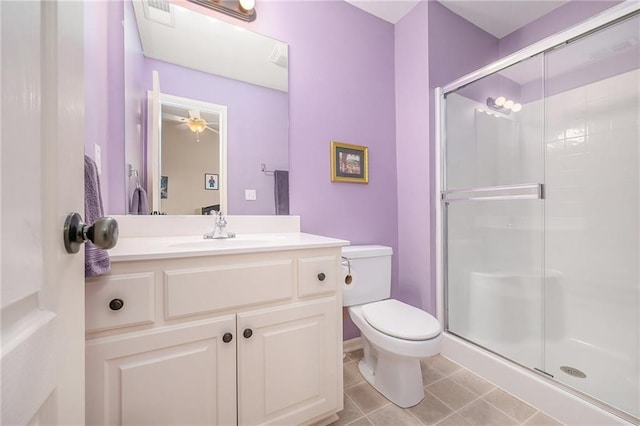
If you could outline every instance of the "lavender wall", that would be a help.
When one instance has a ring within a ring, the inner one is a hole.
[[[430,226],[434,210],[430,189],[430,171],[433,164],[429,147],[429,117],[431,109],[429,103],[430,96],[429,79],[429,27],[425,25],[428,21],[429,5],[425,2],[421,2],[395,26],[396,110],[396,135],[398,192],[398,237],[399,281],[397,286],[393,288],[392,296],[420,307],[434,307],[434,296],[430,279],[432,266],[429,261],[432,257],[431,231]]]
[[[127,1],[124,5],[124,77],[124,126],[125,154],[126,162],[132,165],[138,172],[141,185],[145,185],[145,160],[144,139],[145,134],[143,125],[146,112],[146,92],[144,86],[144,58],[135,19],[133,5]],[[135,177],[128,178],[128,170],[126,166],[123,171],[125,178],[126,187],[124,203],[127,210],[122,211],[129,211],[131,196],[136,183]]]
[[[573,0],[558,8],[544,16],[502,38],[499,43],[499,48],[500,58],[521,49],[529,45],[577,24],[621,2],[620,0]]]
[[[109,208],[109,200],[107,196],[111,184],[109,179],[108,160],[109,156],[108,135],[108,119],[109,115],[108,104],[109,91],[108,76],[108,57],[103,53],[108,51],[108,21],[104,19],[108,12],[108,2],[88,2],[84,8],[84,18],[85,22],[84,41],[86,46],[84,59],[85,75],[91,76],[85,80],[85,121],[84,126],[85,154],[95,159],[94,145],[100,146],[102,154],[102,163],[101,184],[103,203],[107,212]]]
[[[380,244],[392,246],[395,254],[398,249],[398,220],[395,133],[394,60],[394,26],[341,1],[299,1],[295,2],[260,2],[258,20],[247,26],[254,30],[288,42],[290,46],[290,183],[291,213],[300,215],[302,231],[347,239],[353,244]],[[331,140],[369,146],[369,185],[330,182],[329,145]],[[345,321],[344,339],[355,337],[358,331],[349,321]],[[398,256],[394,256],[392,279],[394,292],[398,285]]]
[[[145,88],[150,91],[152,71],[156,69],[159,73],[161,93],[188,98],[227,106],[227,159],[228,171],[227,179],[228,211],[232,214],[259,214],[268,215],[275,214],[274,187],[273,176],[263,173],[260,168],[260,163],[265,163],[269,169],[289,170],[288,153],[288,93],[214,75],[190,69],[161,61],[145,58],[144,63]],[[245,201],[244,196],[244,189],[255,189],[257,193],[257,201]]]
[[[492,61],[497,57],[498,47],[497,39],[454,14],[437,2],[422,2],[396,25],[395,38],[397,153],[400,278],[392,293],[399,298],[435,314],[435,213],[434,164],[433,89]]]

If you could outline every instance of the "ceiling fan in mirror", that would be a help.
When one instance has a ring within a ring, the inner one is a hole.
[[[219,131],[209,125],[206,120],[201,117],[199,110],[191,109],[188,111],[189,117],[183,117],[178,115],[166,113],[162,115],[167,120],[179,122],[178,126],[191,130],[196,136],[196,142],[200,142],[199,135],[206,130],[211,131],[219,135]]]

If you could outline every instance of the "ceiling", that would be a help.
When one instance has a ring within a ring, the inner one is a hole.
[[[441,4],[456,14],[496,37],[501,38],[545,15],[568,2],[568,0],[438,0]],[[345,0],[349,3],[384,20],[395,24],[420,2],[419,1],[389,0],[385,1],[375,0]]]

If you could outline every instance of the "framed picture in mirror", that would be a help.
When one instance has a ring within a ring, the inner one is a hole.
[[[160,191],[161,199],[167,199],[168,197],[168,176],[161,176]]]
[[[219,175],[217,174],[213,174],[205,173],[205,189],[208,190],[218,190],[219,188]]]

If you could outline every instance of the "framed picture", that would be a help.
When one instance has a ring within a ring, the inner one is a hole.
[[[368,148],[363,146],[348,144],[335,141],[331,141],[331,181],[338,182],[368,183]]]
[[[167,199],[168,197],[168,177],[166,176],[161,176],[160,189],[160,193],[161,199]]]
[[[211,174],[205,173],[205,189],[208,190],[218,190],[219,188],[219,175],[217,174]]]

